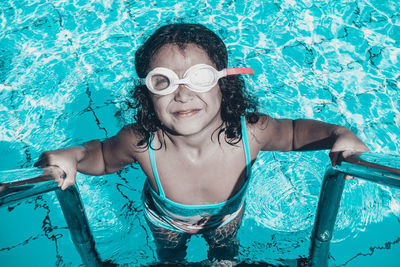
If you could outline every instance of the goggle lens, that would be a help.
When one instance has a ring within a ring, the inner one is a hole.
[[[151,76],[151,82],[152,86],[156,91],[160,91],[164,90],[170,86],[170,79],[166,76],[158,74]]]
[[[214,72],[208,68],[201,68],[188,73],[188,78],[192,85],[200,87],[203,87],[212,86],[217,77],[214,76],[216,76]]]

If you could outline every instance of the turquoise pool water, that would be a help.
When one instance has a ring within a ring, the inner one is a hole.
[[[114,135],[123,124],[131,121],[129,112],[125,112],[122,120],[113,114],[123,107],[123,100],[136,76],[133,62],[135,50],[155,28],[167,23],[180,21],[202,23],[218,33],[228,46],[231,66],[252,66],[257,74],[246,80],[249,90],[258,97],[260,110],[278,118],[313,118],[350,127],[374,152],[400,154],[400,6],[396,0],[315,1],[132,1],[32,1],[0,1],[0,170],[6,170],[31,167],[41,152]],[[283,153],[271,152],[261,154],[253,169],[255,177],[249,189],[247,207],[243,224],[239,231],[241,260],[279,263],[281,259],[308,256],[309,241],[323,173],[329,161],[326,151],[302,153]],[[97,177],[79,175],[78,184],[101,259],[132,266],[146,265],[155,261],[155,250],[143,216],[139,195],[145,177],[134,165],[112,175]],[[347,182],[331,247],[331,266],[398,266],[400,247],[400,191],[359,180]],[[72,243],[54,194],[50,193],[0,209],[0,260],[2,266],[79,266],[81,261]],[[198,262],[206,258],[205,242],[195,236],[190,242],[188,261]]]

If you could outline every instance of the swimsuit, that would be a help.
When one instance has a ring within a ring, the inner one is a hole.
[[[240,213],[244,206],[244,198],[251,176],[251,159],[246,127],[246,122],[244,117],[241,118],[242,134],[242,140],[245,154],[246,166],[246,176],[245,181],[241,189],[233,196],[227,200],[219,203],[202,205],[188,205],[178,203],[166,198],[158,174],[154,152],[151,145],[151,140],[149,147],[149,155],[152,168],[156,183],[159,190],[159,195],[153,188],[147,178],[143,190],[142,200],[144,205],[145,216],[150,222],[159,227],[177,232],[195,234],[207,229],[221,227],[234,219]]]

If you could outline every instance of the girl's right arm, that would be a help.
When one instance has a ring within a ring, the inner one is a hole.
[[[72,147],[64,149],[49,151],[44,152],[34,166],[39,167],[56,166],[62,169],[65,173],[65,177],[54,177],[54,179],[63,190],[75,183],[76,175],[76,171],[91,175],[100,175],[112,173],[135,161],[134,153],[138,151],[136,144],[137,142],[137,136],[131,126],[126,126],[115,136],[108,139],[102,142],[98,140],[89,141],[81,146]]]

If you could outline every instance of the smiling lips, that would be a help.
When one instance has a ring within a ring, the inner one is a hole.
[[[189,117],[196,114],[201,110],[199,109],[189,109],[185,110],[181,110],[173,113],[176,115],[176,116],[182,118]]]

